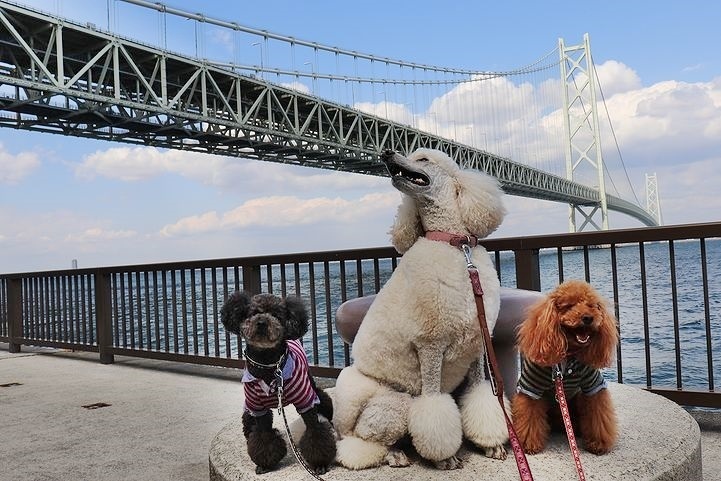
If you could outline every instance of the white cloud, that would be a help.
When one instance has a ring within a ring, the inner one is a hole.
[[[37,169],[41,164],[36,153],[28,152],[23,152],[16,154],[12,154],[6,151],[3,145],[0,143],[0,183],[9,184],[16,184]]]
[[[604,97],[607,99],[618,93],[626,92],[639,89],[641,86],[641,80],[635,71],[621,62],[610,60],[596,66],[596,71],[598,76],[598,80],[602,89]]]
[[[166,237],[178,236],[252,227],[279,228],[291,228],[302,225],[338,223],[347,224],[353,222],[363,226],[364,219],[379,213],[386,213],[398,204],[399,198],[397,193],[367,194],[359,199],[350,201],[342,198],[332,198],[320,197],[308,199],[302,199],[292,196],[277,196],[252,199],[233,209],[221,214],[213,211],[183,218],[172,224],[164,226],[160,231],[160,235]]]
[[[108,230],[98,227],[90,227],[78,234],[72,233],[66,235],[64,240],[67,242],[79,243],[92,242],[101,242],[110,240],[125,239],[137,236],[137,234],[134,230]]]

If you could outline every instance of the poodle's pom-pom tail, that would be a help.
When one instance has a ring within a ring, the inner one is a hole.
[[[306,333],[308,329],[308,312],[304,303],[301,299],[294,297],[287,297],[284,302],[288,313],[288,321],[286,327],[286,336],[290,339],[298,339]]]
[[[251,302],[251,297],[246,293],[241,291],[237,291],[229,296],[221,311],[221,320],[226,330],[235,334],[239,334],[242,321],[246,318],[249,311],[249,307]]]
[[[508,440],[508,432],[504,414],[493,392],[489,382],[485,381],[470,388],[460,399],[461,416],[464,435],[477,446],[484,448],[493,447],[505,444]],[[510,416],[511,409],[509,401],[504,397],[504,404],[507,412]]]
[[[389,450],[387,446],[380,444],[368,441],[353,436],[349,436],[337,441],[337,447],[336,460],[343,466],[349,469],[357,470],[370,468],[379,466],[384,462]]]
[[[440,394],[422,395],[412,400],[410,405],[409,418],[409,431],[411,435],[413,445],[421,456],[432,461],[441,461],[455,455],[462,443],[462,427],[460,413],[456,404],[450,394]]]

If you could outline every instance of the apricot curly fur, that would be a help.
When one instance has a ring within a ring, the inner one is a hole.
[[[588,282],[572,279],[563,283],[530,309],[527,317],[519,329],[517,337],[519,353],[537,365],[549,367],[560,363],[571,354],[581,363],[596,369],[607,367],[612,361],[619,339],[616,319],[609,309],[607,303]],[[606,388],[592,395],[578,394],[573,401],[574,420],[586,450],[595,454],[604,454],[612,449],[618,437],[617,419],[610,394]],[[544,397],[537,400],[520,391],[513,397],[512,406],[514,425],[525,451],[530,455],[542,451],[547,442],[557,414],[557,405]],[[580,328],[587,329],[590,335],[588,342],[570,346],[569,332]]]

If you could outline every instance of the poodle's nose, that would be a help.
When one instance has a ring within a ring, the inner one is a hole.
[[[593,316],[587,315],[582,317],[582,321],[584,325],[590,325],[593,321],[594,320]]]
[[[382,152],[381,156],[381,160],[385,162],[389,161],[390,160],[394,157],[395,153],[395,151],[391,149],[387,149]]]
[[[258,318],[256,322],[256,329],[259,333],[263,333],[267,330],[268,324],[266,320],[262,318]]]

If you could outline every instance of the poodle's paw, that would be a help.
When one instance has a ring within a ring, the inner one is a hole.
[[[470,387],[459,401],[464,436],[480,448],[484,450],[495,449],[508,441],[508,428],[503,410],[493,392],[489,382],[485,381]],[[511,411],[509,402],[504,397],[504,406],[507,413]],[[498,459],[494,456],[488,456]]]
[[[249,457],[256,465],[256,474],[262,474],[274,470],[286,454],[287,450],[285,443],[280,433],[276,428],[269,431],[262,430],[251,432],[247,440],[247,449]]]
[[[453,457],[461,446],[463,433],[460,413],[457,406],[450,394],[440,394],[422,395],[412,400],[410,406],[408,428],[414,446],[420,455],[424,458],[434,462],[438,462]]]
[[[330,423],[326,421],[321,421],[316,426],[306,430],[304,434],[298,442],[298,447],[303,457],[312,468],[327,471],[329,465],[334,461],[337,451],[335,433]]]
[[[613,443],[611,441],[610,443],[605,440],[584,440],[584,449],[589,452],[596,455],[601,455],[606,454],[611,451],[613,447]]]
[[[385,459],[390,467],[395,468],[407,467],[411,465],[411,462],[407,456],[402,450],[396,449],[390,449]]]
[[[438,461],[434,463],[435,467],[440,470],[448,470],[461,469],[463,466],[463,461],[458,457],[454,455],[448,458]]]
[[[326,474],[329,470],[329,466],[327,465],[324,465],[320,466],[315,466],[311,468],[312,472],[317,475],[321,475]]]
[[[496,445],[498,446],[484,448],[484,453],[486,457],[499,460],[507,460],[507,453],[505,447],[502,445]]]
[[[539,453],[543,451],[545,447],[545,443],[530,440],[526,440],[522,442],[524,452],[529,455],[534,455]]]
[[[358,470],[380,466],[386,458],[388,451],[388,447],[380,444],[364,440],[360,438],[352,436],[347,436],[338,441],[337,446],[337,454],[336,459],[339,464],[349,469]]]

